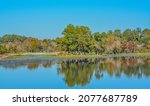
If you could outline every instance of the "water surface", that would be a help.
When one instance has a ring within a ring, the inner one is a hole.
[[[143,57],[143,58],[132,57],[116,58],[100,58],[68,59],[49,59],[37,57],[25,57],[27,58],[14,59],[0,60],[0,88],[3,89],[17,88],[38,89],[40,88],[45,89],[66,89],[71,88],[86,89],[84,88],[91,89],[121,89],[119,88],[126,89],[142,89],[140,88],[150,89],[150,58]]]

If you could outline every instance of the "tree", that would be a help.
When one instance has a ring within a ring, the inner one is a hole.
[[[132,41],[136,41],[137,39],[137,37],[131,29],[126,29],[123,33],[124,40],[125,39],[129,41],[132,40]]]
[[[7,52],[5,48],[4,50],[4,48],[1,44],[0,46],[0,54],[3,54]]]
[[[25,40],[27,37],[13,34],[8,34],[4,35],[4,36],[0,38],[0,43],[12,42],[21,41],[21,42]]]
[[[140,40],[142,36],[142,32],[141,28],[135,28],[137,29],[133,30],[134,33],[137,37],[138,42],[140,42]]]
[[[56,46],[59,51],[63,50],[67,51],[68,50],[64,47],[67,46],[63,44],[64,42],[64,38],[62,37],[63,38],[57,37],[55,41],[56,41],[57,46]]]
[[[122,35],[121,30],[117,29],[115,31],[114,29],[113,35],[118,37],[122,37]]]
[[[125,40],[122,42],[121,49],[122,47],[122,52],[135,52],[137,47],[137,43],[134,41],[129,41]]]
[[[23,50],[27,52],[38,52],[40,47],[40,43],[38,39],[29,37],[28,39],[27,37],[26,41],[25,39],[22,45]]]
[[[103,53],[105,50],[105,45],[107,37],[108,36],[104,33],[101,33],[97,32],[93,34],[95,42],[95,50],[96,54]]]
[[[105,44],[106,52],[107,53],[115,54],[113,53],[117,54],[115,53],[120,53],[121,52],[120,48],[121,44],[120,39],[116,36],[112,35],[114,34],[111,34],[107,35],[107,40]]]
[[[150,30],[148,29],[146,29],[142,31],[141,42],[145,44],[147,44],[150,40]]]
[[[56,39],[58,40],[56,41],[60,43],[57,43],[64,46],[63,49],[68,52],[73,53],[89,53],[93,51],[94,45],[94,40],[93,40],[91,32],[89,28],[85,26],[75,26],[71,24],[67,26],[62,33],[64,36],[64,37],[60,39]]]

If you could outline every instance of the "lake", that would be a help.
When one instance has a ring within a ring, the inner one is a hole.
[[[0,89],[150,89],[150,57],[142,57],[138,58],[138,57],[106,58],[81,58],[73,59],[69,58],[69,59],[62,58],[56,59],[58,58],[45,58],[33,56],[30,56],[25,58],[11,59],[0,60]]]

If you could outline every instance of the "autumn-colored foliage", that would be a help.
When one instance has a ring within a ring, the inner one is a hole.
[[[109,30],[108,32],[94,32],[93,34],[89,27],[85,26],[75,26],[71,24],[70,24],[63,30],[62,34],[64,35],[63,37],[59,37],[54,40],[49,39],[45,39],[41,40],[37,38],[21,36],[12,34],[8,34],[1,37],[0,38],[0,54],[9,53],[14,53],[35,52],[53,52],[60,51],[69,54],[111,54],[124,53],[145,52],[150,52],[150,29],[146,29],[142,30],[139,28],[133,30],[129,29],[126,29],[126,30],[122,32],[121,30],[117,29],[113,31]]]

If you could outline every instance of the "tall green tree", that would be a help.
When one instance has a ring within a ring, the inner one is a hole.
[[[117,29],[115,31],[114,29],[113,35],[118,37],[122,37],[122,35],[121,30]]]
[[[64,36],[64,38],[62,38],[60,44],[64,46],[64,48],[63,49],[68,52],[73,53],[89,53],[93,51],[94,47],[94,38],[93,40],[92,35],[90,29],[86,26],[75,26],[71,24],[69,24],[64,30],[62,33]]]
[[[107,36],[106,33],[101,33],[97,32],[93,34],[95,41],[95,50],[96,54],[102,53],[101,54],[105,51],[106,47],[105,49],[105,44],[107,40]]]
[[[132,40],[132,41],[136,41],[137,39],[137,37],[131,29],[126,29],[123,33],[123,38],[129,41]]]

